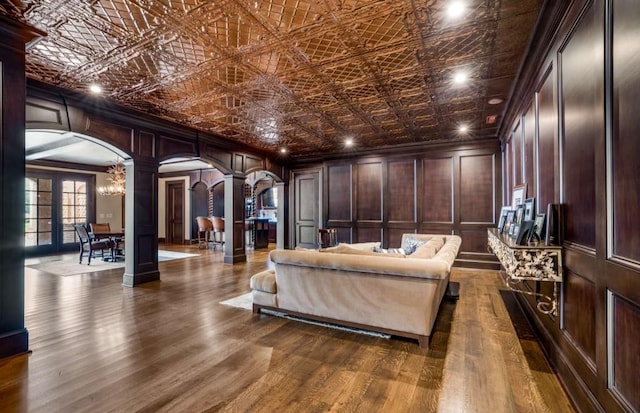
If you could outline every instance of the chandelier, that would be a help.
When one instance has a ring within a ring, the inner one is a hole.
[[[105,186],[101,186],[97,188],[97,192],[101,195],[124,196],[126,191],[125,186],[126,178],[124,165],[122,160],[117,160],[112,166],[107,169],[109,176],[107,179],[111,184]]]

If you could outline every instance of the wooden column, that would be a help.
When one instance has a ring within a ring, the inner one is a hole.
[[[125,162],[126,174],[125,239],[125,272],[123,276],[123,285],[131,287],[160,279],[160,274],[158,270],[158,166],[156,160],[138,159],[133,161],[129,160]]]
[[[45,33],[0,15],[0,103],[0,168],[2,175],[0,182],[0,358],[22,353],[28,351],[28,333],[24,323],[24,242],[25,162],[25,42]]]
[[[289,209],[287,208],[288,198],[288,186],[284,183],[276,183],[276,188],[278,188],[278,205],[277,209],[278,215],[277,227],[276,248],[279,249],[285,249],[285,247],[288,243],[286,228],[286,216],[285,211]]]
[[[246,262],[245,239],[244,230],[245,232],[245,222],[244,218],[245,212],[245,201],[244,194],[245,176],[230,174],[225,176],[224,180],[225,200],[225,234],[224,257],[224,263],[231,264],[241,262]]]

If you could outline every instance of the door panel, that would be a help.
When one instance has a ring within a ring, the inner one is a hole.
[[[179,244],[184,244],[184,181],[172,181],[167,183],[167,209],[167,236],[166,240],[168,243]]]
[[[95,215],[95,207],[93,198],[88,196],[93,190],[93,176],[52,172],[35,172],[29,171],[25,180],[25,248],[27,255],[39,255],[67,251],[72,251],[78,248],[77,238],[72,224],[87,224],[92,221]]]
[[[303,174],[295,177],[295,227],[296,229],[294,245],[309,248],[317,248],[317,236],[319,227],[318,218],[319,192],[319,172]]]

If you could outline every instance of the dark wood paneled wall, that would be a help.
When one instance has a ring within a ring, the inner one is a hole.
[[[377,156],[327,162],[323,165],[323,202],[321,227],[337,229],[338,242],[382,241],[385,247],[400,247],[402,234],[412,232],[425,233],[460,234],[463,239],[462,250],[457,265],[496,267],[496,262],[493,256],[487,253],[486,228],[495,225],[497,212],[502,194],[500,177],[501,165],[500,150],[497,140],[488,143],[435,149],[421,154]]]
[[[638,228],[637,208],[640,203],[640,176],[637,165],[640,158],[640,127],[635,110],[640,102],[640,44],[637,40],[637,29],[640,18],[640,3],[635,0],[580,0],[572,2],[562,13],[551,41],[541,41],[549,36],[540,32],[535,34],[533,44],[539,47],[530,54],[545,49],[541,59],[531,60],[525,70],[530,76],[519,80],[518,99],[511,102],[502,134],[505,163],[505,180],[517,185],[519,176],[529,185],[529,196],[537,196],[539,209],[551,202],[564,204],[564,248],[565,268],[558,317],[547,316],[536,311],[534,299],[525,295],[519,297],[540,334],[541,340],[574,402],[581,411],[640,411],[640,352],[637,348],[640,337],[640,232]],[[532,286],[545,289],[549,286]]]

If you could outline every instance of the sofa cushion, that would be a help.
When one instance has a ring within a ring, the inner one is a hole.
[[[433,258],[436,254],[442,247],[444,244],[444,237],[434,237],[429,240],[420,246],[411,254],[411,258],[421,258],[426,259]]]
[[[253,275],[250,280],[250,287],[251,289],[273,294],[277,292],[275,272],[274,268],[257,273]]]

